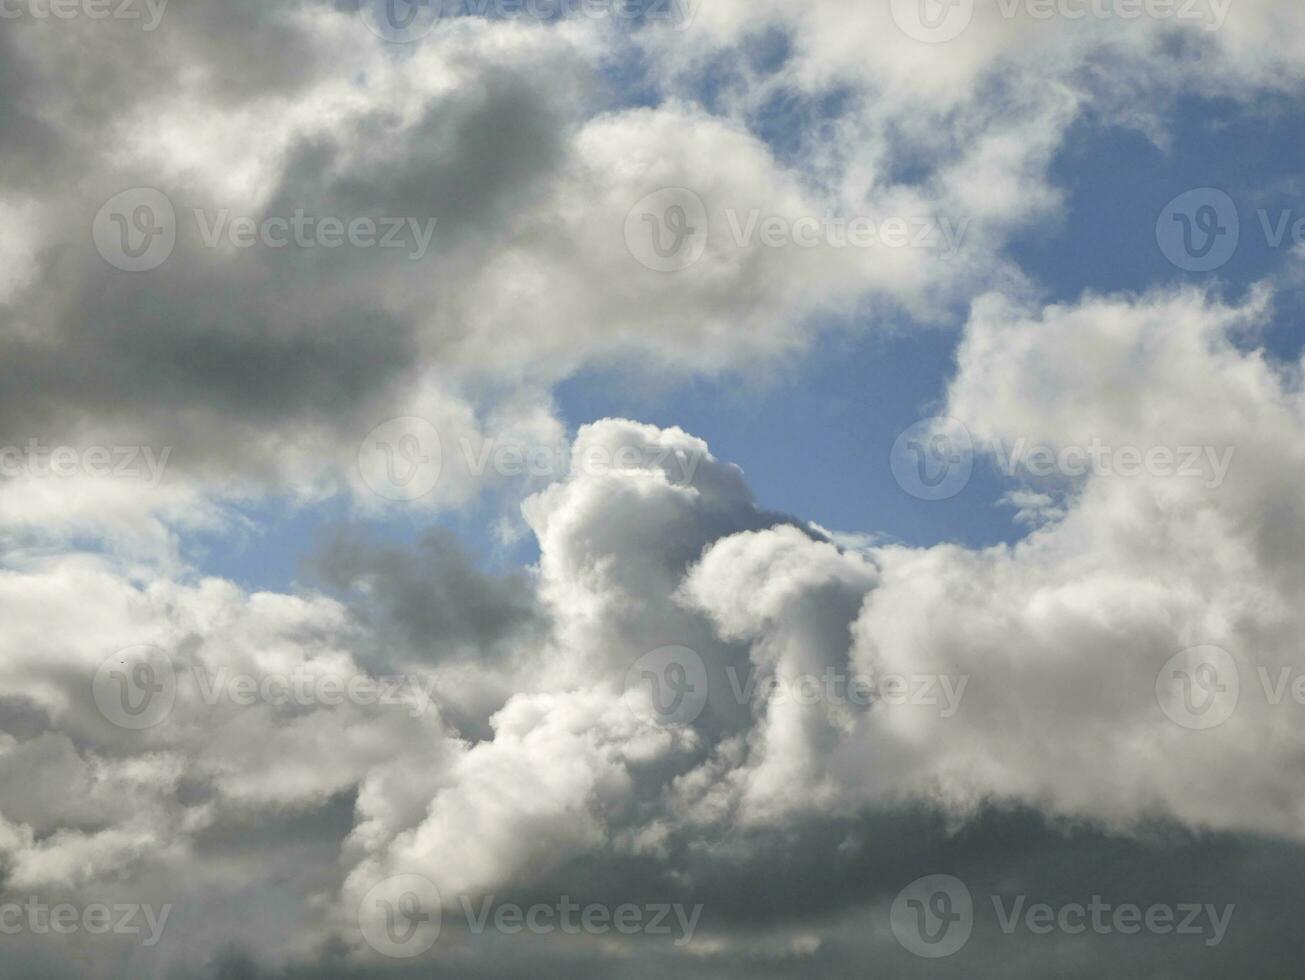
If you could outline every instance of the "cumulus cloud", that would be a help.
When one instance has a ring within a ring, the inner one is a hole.
[[[1218,24],[1088,17],[1074,29],[981,0],[956,38],[936,46],[910,37],[890,4],[713,2],[685,30],[572,19],[442,17],[418,44],[387,44],[344,4],[170,7],[155,32],[123,20],[6,18],[0,43],[0,901],[168,904],[167,943],[24,934],[7,947],[0,973],[25,976],[516,975],[546,965],[573,975],[741,976],[884,966],[896,976],[924,973],[892,940],[887,913],[899,888],[939,860],[979,888],[1065,891],[1104,863],[1125,869],[1114,883],[1178,902],[1194,880],[1174,869],[1208,862],[1202,892],[1224,890],[1262,908],[1217,961],[1181,958],[1184,974],[1290,969],[1261,952],[1284,916],[1272,901],[1299,873],[1302,829],[1292,682],[1300,667],[1302,368],[1257,346],[1282,301],[1264,284],[1233,300],[1215,288],[1170,287],[1049,304],[1006,248],[1019,233],[1058,219],[1057,155],[1085,118],[1137,128],[1158,144],[1183,92],[1254,100],[1300,89],[1302,14],[1244,0]],[[1023,538],[989,548],[891,543],[871,528],[844,535],[765,507],[738,468],[686,430],[609,417],[568,432],[552,392],[582,371],[618,364],[660,380],[782,364],[830,329],[910,321],[927,330],[959,319],[960,343],[941,413],[969,431],[981,470],[994,471]],[[259,591],[208,573],[188,544],[253,526],[261,500],[309,508],[340,497],[347,516],[321,539],[298,587]],[[464,909],[561,898],[706,909],[677,942],[558,933],[523,953],[511,935],[475,935]],[[991,938],[976,940],[972,975],[1098,975],[1126,952],[1160,976],[1170,951],[1148,943],[1086,961],[1070,942],[1016,956]],[[432,516],[489,502],[512,513],[538,550],[528,568],[493,572]],[[153,269],[126,271],[103,207],[127,191],[120,229],[165,215],[138,210],[143,187],[167,200],[175,242]],[[385,954],[386,915],[429,886],[446,928],[412,969]],[[322,220],[391,222],[402,247],[326,244]],[[436,439],[386,430],[388,494],[362,451],[387,419],[418,420]],[[371,532],[397,513],[423,528],[410,541]],[[102,467],[128,454],[148,465],[131,480],[107,479]],[[394,463],[428,466],[426,492],[408,494]],[[313,218],[313,244],[278,245],[299,214]],[[604,86],[621,64],[640,79],[617,98]],[[1219,725],[1193,709],[1191,696],[1212,696]]]
[[[707,840],[724,825],[765,832],[902,806],[937,805],[964,823],[991,806],[1026,806],[1136,834],[1157,819],[1192,828],[1300,837],[1299,804],[1282,781],[1299,749],[1283,707],[1248,703],[1214,731],[1192,732],[1164,714],[1155,682],[1167,660],[1185,647],[1213,643],[1233,653],[1252,702],[1257,665],[1295,667],[1291,506],[1300,397],[1294,377],[1235,340],[1267,310],[1261,297],[1230,308],[1194,291],[1087,299],[1073,307],[1027,311],[996,295],[976,304],[946,409],[984,440],[1098,440],[1138,446],[1228,443],[1239,453],[1222,486],[1177,476],[1092,473],[1064,494],[1065,512],[1016,545],[980,550],[876,546],[850,551],[754,503],[738,470],[707,455],[690,485],[669,460],[707,448],[688,434],[611,420],[583,429],[573,448],[576,459],[606,443],[643,445],[645,465],[599,473],[580,467],[525,505],[542,552],[531,594],[541,626],[505,634],[426,624],[433,642],[443,633],[485,653],[509,645],[481,666],[503,680],[487,732],[468,743],[440,723],[440,664],[411,642],[393,663],[431,679],[436,703],[421,713],[413,690],[394,708],[204,705],[201,680],[178,682],[176,707],[157,729],[126,734],[95,718],[85,681],[107,649],[146,641],[162,646],[184,667],[349,676],[374,637],[421,623],[420,608],[362,606],[354,615],[328,599],[244,594],[226,583],[130,585],[99,566],[66,562],[8,578],[6,681],[32,698],[3,755],[9,772],[53,772],[60,793],[5,804],[11,885],[94,880],[151,864],[191,860],[202,836],[243,814],[321,808],[342,793],[357,799],[333,912],[318,928],[348,936],[361,898],[394,874],[423,874],[449,901],[529,886],[590,855],[663,854],[686,833]],[[710,696],[689,726],[665,726],[633,709],[624,689],[628,668],[645,652],[678,643],[703,657]],[[966,679],[952,713],[879,690],[865,702],[775,697],[789,682],[831,674]],[[346,580],[368,575],[398,602],[409,559],[362,554],[331,559]],[[1093,399],[1102,372],[1126,372],[1136,381],[1129,399]],[[496,586],[454,565],[439,575],[491,597]]]

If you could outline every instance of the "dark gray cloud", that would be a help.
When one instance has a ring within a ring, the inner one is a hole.
[[[452,54],[472,86],[424,97],[379,76],[403,71],[398,50],[372,52],[347,77],[332,49],[370,51],[376,41],[355,17],[334,20],[328,33],[306,17],[317,5],[218,4],[170,4],[154,33],[121,21],[7,22],[0,44],[16,56],[0,60],[0,190],[42,202],[27,242],[30,273],[0,307],[0,443],[22,444],[32,437],[72,443],[88,423],[126,442],[174,446],[174,468],[215,477],[268,473],[312,451],[298,444],[304,432],[347,447],[412,394],[423,361],[457,338],[431,333],[452,249],[492,238],[561,162],[578,74],[561,61],[541,86],[538,65],[477,64],[473,51]],[[92,218],[112,195],[139,186],[166,194],[175,211],[177,244],[162,266],[140,273],[122,272],[104,260],[91,243]],[[404,248],[212,247],[204,233],[225,209],[230,218],[273,219],[396,219],[404,222]],[[179,85],[237,139],[255,143],[229,147],[232,167],[261,157],[259,180],[272,183],[263,199],[219,190],[223,161],[206,162],[206,176],[173,164],[155,147],[151,163],[123,163],[154,141],[185,140],[197,119],[172,103]],[[276,107],[353,87],[362,112],[336,108],[276,149]],[[333,470],[339,461],[318,458],[316,464]]]
[[[389,546],[373,539],[364,527],[342,526],[329,533],[307,568],[327,589],[339,593],[357,619],[375,639],[378,664],[392,669],[407,663],[435,663],[451,658],[497,660],[511,655],[515,648],[535,646],[546,636],[549,626],[548,616],[537,598],[535,581],[522,571],[496,578],[479,570],[454,534],[440,529],[428,530],[410,546]]]
[[[717,841],[683,831],[670,860],[657,861],[590,855],[529,886],[496,893],[500,903],[555,903],[562,893],[584,904],[702,903],[699,933],[720,942],[719,952],[684,953],[662,936],[620,938],[617,948],[558,948],[545,937],[471,936],[474,954],[451,964],[356,963],[337,950],[324,949],[310,962],[279,968],[233,941],[199,968],[174,974],[180,980],[297,980],[308,977],[405,980],[418,977],[588,976],[643,980],[670,974],[689,978],[827,976],[1037,978],[1046,976],[1167,978],[1276,977],[1291,976],[1305,948],[1294,927],[1305,863],[1305,848],[1243,835],[1197,835],[1173,825],[1156,824],[1140,837],[1119,837],[1087,825],[1052,822],[1032,809],[985,808],[958,833],[938,811],[915,807],[840,821],[817,821],[781,834],[762,832]],[[1010,936],[1002,931],[990,897],[1000,895],[1006,908],[1020,895],[1030,904],[1089,903],[1095,895],[1112,904],[1233,904],[1228,930],[1218,946],[1192,935],[1034,935],[1021,927]],[[922,959],[897,946],[889,927],[889,908],[898,891],[915,878],[932,873],[951,873],[965,882],[975,899],[975,926],[962,950],[946,959]],[[45,959],[46,977],[75,976],[56,956]],[[798,936],[819,938],[819,945],[792,946]]]

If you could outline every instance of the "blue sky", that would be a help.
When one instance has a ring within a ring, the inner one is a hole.
[[[716,456],[739,465],[763,506],[801,516],[838,532],[881,535],[920,547],[951,540],[974,548],[1016,540],[1028,532],[1013,521],[1014,510],[998,500],[1011,487],[981,461],[963,492],[946,501],[918,501],[896,485],[886,464],[893,441],[905,427],[936,412],[951,377],[965,310],[951,324],[921,325],[909,321],[829,324],[821,344],[772,367],[764,376],[697,378],[662,387],[622,370],[587,370],[556,388],[557,407],[571,431],[592,420],[614,415],[683,429],[706,440]],[[1305,110],[1287,100],[1263,98],[1250,113],[1233,101],[1187,97],[1169,123],[1169,145],[1158,146],[1137,131],[1083,121],[1074,126],[1050,170],[1064,197],[1064,212],[1015,238],[1008,251],[1051,302],[1072,302],[1086,292],[1137,292],[1175,282],[1208,282],[1234,300],[1264,277],[1280,274],[1289,261],[1290,238],[1275,249],[1266,241],[1257,212],[1266,209],[1274,225],[1283,210],[1305,219],[1305,196],[1292,171],[1305,123]],[[400,544],[417,536],[428,519],[418,510],[367,521],[338,500],[306,509],[272,505],[249,512],[257,527],[246,534],[201,538],[192,544],[206,573],[222,575],[250,588],[291,587],[323,534],[340,521],[365,520],[384,538]],[[1238,252],[1217,274],[1185,272],[1169,263],[1155,242],[1155,220],[1168,201],[1185,190],[1206,186],[1227,190],[1238,206],[1242,231]],[[538,554],[530,539],[505,548],[491,532],[499,501],[481,500],[468,510],[439,516],[435,522],[454,531],[484,566],[499,569],[532,563]],[[1295,314],[1297,290],[1280,288],[1277,318],[1260,341],[1275,357],[1297,357],[1305,340],[1305,323]],[[787,108],[769,112],[762,133],[779,155],[789,152],[812,116]],[[615,101],[638,102],[637,72],[624,77],[634,87]],[[837,99],[831,95],[824,108],[836,112]]]

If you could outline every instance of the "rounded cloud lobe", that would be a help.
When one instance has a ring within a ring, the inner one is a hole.
[[[458,653],[431,661],[417,644],[385,668],[409,678],[394,705],[206,703],[216,673],[360,676],[387,618],[409,614],[371,607],[368,623],[334,600],[245,593],[226,583],[133,585],[102,565],[69,558],[6,575],[6,688],[32,692],[8,722],[3,766],[17,778],[38,768],[58,774],[59,793],[4,804],[9,885],[91,888],[106,878],[176,868],[220,893],[211,842],[259,814],[304,820],[352,797],[354,814],[335,881],[312,881],[321,913],[291,944],[307,953],[334,935],[362,957],[354,915],[362,896],[394,874],[422,874],[451,906],[552,880],[579,861],[658,863],[667,883],[688,875],[695,839],[718,855],[721,830],[768,835],[918,804],[939,809],[963,825],[993,807],[1025,807],[1138,835],[1154,823],[1300,839],[1299,800],[1286,776],[1299,749],[1287,703],[1270,703],[1258,677],[1300,670],[1291,520],[1298,455],[1286,437],[1300,426],[1297,380],[1234,341],[1266,313],[1262,300],[1228,308],[1195,291],[1089,299],[1076,306],[1029,312],[996,295],[976,303],[947,406],[994,456],[1017,441],[1080,440],[1132,446],[1226,444],[1238,449],[1221,483],[1175,475],[1093,473],[1055,489],[1065,512],[1015,545],[975,551],[953,546],[840,548],[819,532],[758,508],[736,468],[712,458],[702,442],[682,432],[609,419],[580,430],[570,475],[526,502],[525,515],[542,551],[531,590],[545,624],[491,637],[469,632]],[[86,679],[106,650],[144,641],[167,651],[179,669],[177,702],[163,723],[145,732],[116,731],[90,704]],[[1243,702],[1220,727],[1200,732],[1176,723],[1156,700],[1156,678],[1175,653],[1202,643],[1226,649],[1240,669]],[[672,726],[630,708],[626,672],[641,655],[670,643],[694,649],[707,666],[708,695],[700,717]],[[867,699],[792,696],[796,681],[830,675],[905,679],[908,694],[931,678],[933,696],[897,698],[884,686]],[[1128,367],[1139,382],[1128,404],[1096,397],[1100,373]],[[644,464],[599,472],[576,462],[613,445],[636,447]],[[471,576],[458,562],[409,566],[367,561],[395,576]],[[494,697],[478,709],[456,702],[465,672],[481,673]],[[493,660],[466,661],[466,644],[500,647]],[[669,461],[694,454],[701,461],[691,482]],[[466,937],[452,930],[444,954],[466,957]],[[748,848],[734,860],[766,861]]]

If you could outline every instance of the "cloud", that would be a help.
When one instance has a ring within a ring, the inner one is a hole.
[[[1059,217],[1053,161],[1084,118],[1137,127],[1162,146],[1174,100],[1188,91],[1251,101],[1300,89],[1300,12],[1246,0],[1219,26],[1089,21],[1071,31],[980,2],[965,34],[937,46],[905,39],[889,4],[716,2],[686,31],[449,17],[415,46],[386,45],[343,5],[243,3],[168,10],[156,33],[122,21],[5,22],[0,67],[0,447],[64,446],[82,462],[72,476],[0,473],[0,900],[175,904],[165,943],[5,941],[13,975],[404,975],[367,941],[395,875],[420,875],[439,892],[449,927],[422,972],[725,976],[884,968],[902,977],[924,972],[892,940],[886,913],[901,886],[945,863],[980,895],[1118,889],[1248,905],[1219,959],[1151,942],[1089,953],[1061,936],[1040,950],[979,935],[969,975],[1100,975],[1141,960],[1152,973],[1282,975],[1283,894],[1299,876],[1302,803],[1296,787],[1302,475],[1300,369],[1256,349],[1257,332],[1277,316],[1266,285],[1235,301],[1187,287],[1046,305],[1004,248],[1018,232]],[[968,311],[943,412],[964,425],[1029,532],[1015,545],[914,547],[825,530],[759,503],[740,470],[684,430],[608,417],[567,436],[551,392],[583,370],[621,363],[659,379],[786,364],[834,324],[945,323]],[[383,545],[365,522],[398,512],[370,483],[359,445],[386,420],[420,416],[440,440],[406,456],[440,470],[412,513],[507,501],[540,549],[533,568],[488,573],[445,531]],[[254,592],[188,564],[191,536],[242,526],[251,501],[315,502],[348,495],[348,521],[322,543],[298,592]],[[707,905],[701,930],[683,944],[555,936],[529,948],[458,925],[461,904],[581,897]],[[156,269],[126,272],[91,234],[106,201],[145,186],[168,198],[176,241]],[[1212,665],[1172,659],[1193,648],[1221,649],[1216,727],[1182,715],[1181,681]],[[109,481],[87,472],[91,451],[168,451],[158,481]],[[320,219],[393,221],[404,247],[324,244]],[[669,724],[634,678],[662,682],[690,708]],[[563,451],[543,472],[510,471],[497,449]],[[278,246],[265,231],[311,215],[313,245]],[[604,90],[621,59],[649,91]],[[665,254],[662,232],[694,242],[699,254]]]
[[[322,566],[338,585],[368,583],[352,611],[324,598],[245,594],[226,583],[127,585],[102,567],[68,562],[9,578],[7,681],[33,697],[2,759],[11,771],[59,772],[60,794],[6,805],[12,882],[79,882],[191,860],[202,838],[253,814],[311,813],[353,794],[356,808],[329,917],[302,931],[293,946],[317,952],[332,933],[366,961],[353,916],[365,894],[393,874],[423,874],[448,904],[562,880],[577,861],[662,860],[669,881],[692,872],[682,861],[727,829],[763,837],[913,806],[936,808],[963,829],[988,812],[1028,809],[1142,838],[1159,824],[1299,839],[1298,805],[1282,778],[1298,750],[1285,705],[1255,704],[1255,665],[1294,667],[1296,634],[1290,511],[1298,461],[1287,436],[1299,426],[1295,377],[1235,341],[1268,310],[1261,295],[1233,308],[1189,289],[1029,310],[996,295],[975,305],[946,409],[969,426],[981,446],[1022,437],[1152,445],[1225,440],[1239,451],[1221,486],[1173,475],[1093,473],[1058,496],[1064,509],[1017,545],[978,550],[871,545],[848,551],[755,504],[739,473],[686,433],[609,419],[579,432],[569,475],[526,502],[525,515],[541,546],[537,581],[493,582],[449,554],[379,551],[338,539]],[[172,715],[138,739],[95,720],[85,684],[103,650],[132,642],[160,643],[183,664],[250,672],[354,673],[370,647],[387,649],[386,669],[434,680],[435,713],[358,706],[205,706],[200,683],[181,682]],[[1155,679],[1170,656],[1197,643],[1223,646],[1241,667],[1246,704],[1218,728],[1196,733],[1164,714]],[[708,666],[704,711],[686,727],[666,727],[632,709],[625,674],[641,655],[672,643],[694,649]],[[787,682],[835,674],[966,681],[950,714],[928,701],[775,698]],[[488,675],[500,701],[473,743],[442,728],[442,689],[451,669]],[[613,446],[639,446],[636,465],[599,471],[576,461]],[[431,659],[423,640],[488,654],[471,668]],[[1126,373],[1127,399],[1096,397],[1102,373]],[[499,609],[489,619],[519,628],[478,628],[475,602]],[[689,484],[674,461],[691,453],[703,459]],[[467,937],[450,939],[444,955],[465,956]]]

